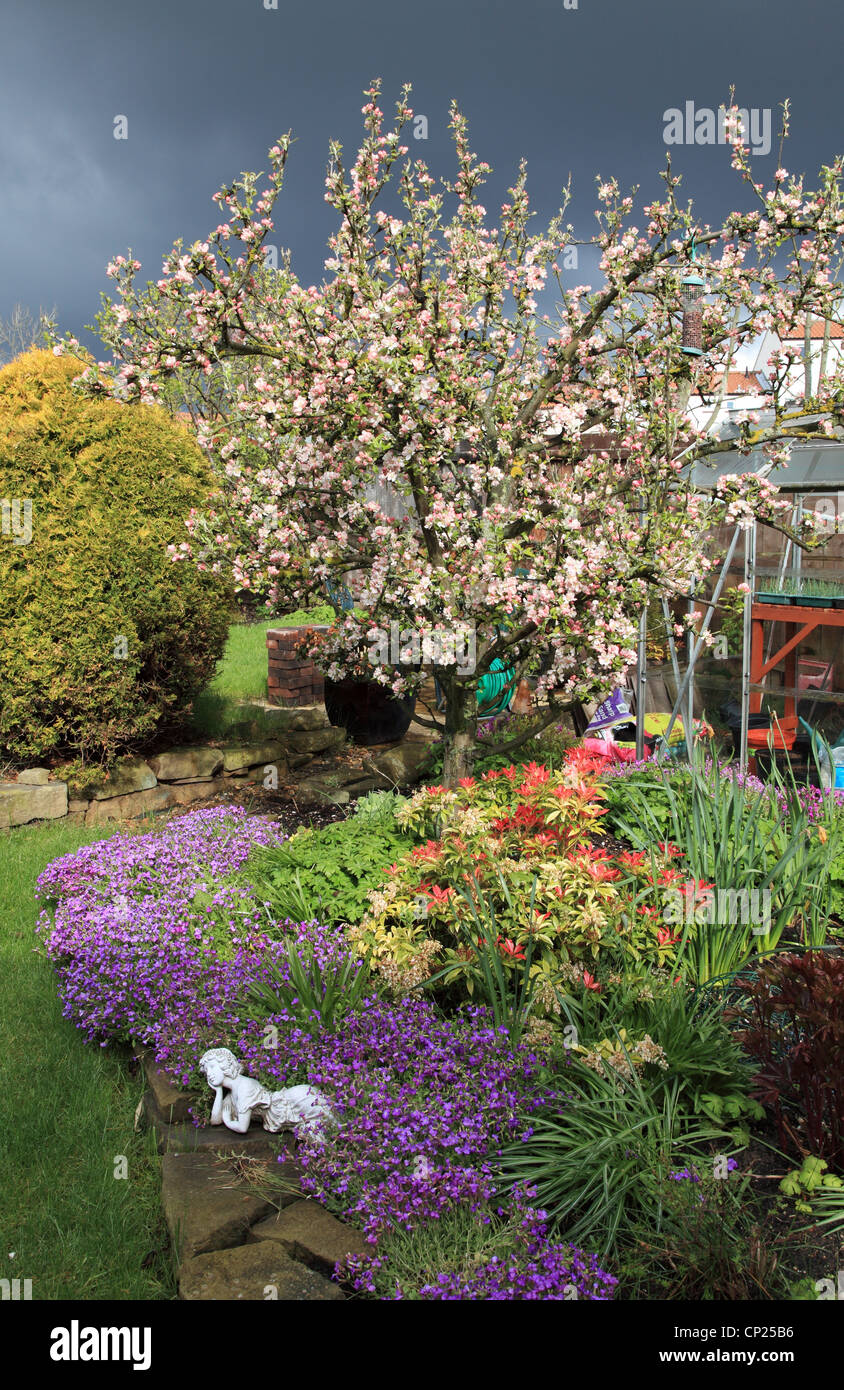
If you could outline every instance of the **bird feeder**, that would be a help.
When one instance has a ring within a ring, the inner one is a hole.
[[[680,295],[683,315],[682,322],[682,352],[690,356],[702,356],[702,298],[705,292],[705,282],[699,275],[689,274],[682,282]]]

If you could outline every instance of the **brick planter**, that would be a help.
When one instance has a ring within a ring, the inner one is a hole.
[[[329,625],[315,625],[308,627],[290,627],[267,630],[268,666],[268,698],[270,703],[285,706],[298,706],[322,703],[324,698],[323,675],[309,659],[296,656],[297,649],[308,632],[317,631],[327,631]]]

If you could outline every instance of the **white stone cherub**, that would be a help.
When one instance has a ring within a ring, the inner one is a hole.
[[[295,1127],[320,1138],[324,1137],[326,1124],[335,1119],[328,1101],[320,1091],[310,1085],[301,1085],[272,1093],[255,1081],[243,1075],[243,1065],[228,1048],[214,1048],[204,1053],[198,1064],[215,1094],[210,1123],[216,1125],[223,1124],[241,1134],[249,1129],[253,1112],[261,1117],[264,1129],[274,1133],[285,1127]]]

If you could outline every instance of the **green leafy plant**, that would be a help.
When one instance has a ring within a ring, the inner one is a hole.
[[[304,937],[284,939],[284,958],[268,966],[266,979],[252,985],[248,994],[254,1017],[270,1017],[284,1011],[294,1016],[305,1030],[314,1033],[323,1030],[334,1031],[348,1014],[357,1011],[368,994],[376,992],[368,960],[356,960],[347,954],[329,956],[313,942]]]
[[[475,877],[459,890],[468,905],[469,917],[460,919],[460,928],[465,948],[470,951],[471,966],[465,979],[470,993],[474,993],[491,1008],[496,1028],[505,1028],[514,1045],[521,1041],[542,975],[531,972],[535,941],[530,937],[524,950],[517,948],[512,941],[502,937],[497,920],[495,898],[483,891]],[[428,988],[443,978],[454,978],[454,966],[448,966],[423,982]],[[513,913],[513,896],[503,874],[497,874],[502,896]],[[535,896],[538,879],[534,881],[527,910],[528,921],[533,918]],[[510,971],[504,962],[508,957],[514,968]]]
[[[680,1082],[676,1080],[656,1094],[631,1063],[625,1075],[603,1076],[574,1060],[565,1075],[566,1104],[556,1112],[535,1117],[530,1138],[507,1147],[500,1156],[502,1184],[507,1188],[526,1182],[537,1189],[537,1198],[565,1239],[596,1249],[602,1257],[617,1251],[637,1225],[643,1222],[655,1231],[664,1224],[664,1185],[671,1171],[692,1162],[702,1165],[709,1160],[708,1144],[723,1137],[723,1131],[710,1120],[690,1117],[679,1101]]]
[[[368,907],[367,894],[385,879],[389,866],[414,843],[413,837],[396,830],[360,824],[356,816],[318,830],[302,829],[281,846],[260,851],[251,858],[242,876],[278,921],[284,920],[357,923],[364,915]]]
[[[358,799],[354,808],[355,822],[357,826],[390,831],[395,830],[397,825],[396,816],[401,807],[406,804],[406,798],[392,791],[379,791],[375,790]]]
[[[785,1245],[788,1236],[777,1238],[766,1228],[763,1214],[753,1196],[751,1173],[727,1172],[716,1178],[712,1165],[686,1168],[679,1173],[669,1174],[661,1186],[662,1205],[658,1227],[637,1218],[629,1229],[627,1243],[619,1263],[621,1297],[637,1300],[752,1300],[781,1299],[789,1296],[788,1284],[780,1262],[780,1247]]]
[[[812,1203],[813,1198],[830,1192],[840,1192],[839,1204],[841,1221],[844,1222],[844,1179],[827,1171],[829,1166],[826,1160],[810,1155],[804,1159],[801,1168],[790,1171],[779,1183],[779,1190],[785,1195],[796,1199],[795,1210],[812,1215],[813,1210]]]
[[[529,951],[537,998],[531,1009],[538,1014],[559,1013],[557,993],[575,989],[602,989],[613,959],[660,965],[676,955],[678,939],[648,903],[656,894],[655,875],[669,873],[669,850],[652,857],[614,854],[591,843],[599,832],[603,809],[598,773],[575,752],[557,773],[532,763],[465,779],[456,790],[430,786],[415,794],[398,813],[399,825],[428,840],[405,854],[371,898],[371,910],[349,934],[357,950],[368,952],[396,989],[414,987],[430,977],[451,990],[471,994],[482,987],[489,1002],[502,993],[492,982],[499,974],[487,956],[490,939],[497,943],[503,977],[518,994],[525,960]],[[438,974],[423,969],[423,958],[438,957]]]
[[[696,750],[686,777],[677,781],[668,770],[654,769],[641,779],[622,779],[627,800],[627,816],[616,811],[614,823],[616,830],[642,849],[649,849],[661,833],[679,847],[690,882],[709,892],[708,900],[693,903],[694,930],[684,934],[681,961],[698,983],[724,978],[742,967],[756,953],[774,949],[787,929],[799,922],[810,944],[823,944],[828,918],[827,885],[841,827],[835,829],[832,841],[829,832],[812,824],[792,775],[784,777],[774,766],[770,794],[749,793],[738,777],[724,777],[714,760],[707,767],[702,750]],[[767,907],[755,922],[751,910],[754,903]],[[667,827],[663,813],[666,803],[669,816]]]

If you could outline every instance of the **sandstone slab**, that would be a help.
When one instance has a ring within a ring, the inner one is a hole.
[[[144,1098],[144,1108],[147,1121],[155,1131],[158,1150],[163,1153],[244,1154],[273,1161],[279,1153],[284,1151],[278,1136],[271,1135],[260,1126],[254,1126],[245,1134],[239,1134],[222,1126],[198,1126],[190,1122],[167,1123],[159,1108],[151,1091],[147,1091]]]
[[[323,704],[312,704],[293,707],[276,705],[268,702],[249,703],[248,708],[254,710],[259,717],[272,727],[270,733],[313,730],[326,726],[329,722]]]
[[[191,1118],[190,1108],[194,1098],[191,1093],[178,1088],[170,1077],[156,1065],[153,1055],[149,1052],[143,1052],[142,1059],[145,1075],[159,1113],[166,1124],[177,1122],[189,1122]]]
[[[360,1232],[342,1222],[315,1201],[303,1199],[294,1202],[279,1212],[258,1222],[250,1228],[249,1241],[273,1241],[281,1245],[291,1257],[327,1274],[332,1274],[337,1264],[344,1265],[349,1255],[367,1255],[373,1252]]]
[[[235,747],[227,747],[222,750],[223,766],[226,771],[236,771],[258,765],[277,764],[284,761],[285,747],[281,741],[270,740],[264,742]]]
[[[159,781],[171,782],[188,779],[213,777],[223,766],[223,757],[222,750],[203,746],[190,746],[172,749],[150,758],[150,765]]]
[[[186,1261],[179,1271],[179,1294],[181,1299],[189,1301],[342,1301],[344,1296],[338,1286],[307,1266],[292,1260],[275,1242],[261,1242],[199,1255]]]
[[[145,760],[138,758],[128,757],[118,759],[114,766],[103,777],[102,781],[92,786],[90,794],[94,800],[106,800],[155,788],[157,778],[152,768]]]
[[[28,785],[47,785],[49,782],[49,769],[39,767],[23,770],[17,776],[17,780],[19,784]]]
[[[0,787],[0,828],[7,828],[25,824],[35,820],[44,820],[64,817],[67,813],[68,799],[67,783],[53,782],[46,785],[30,785],[17,782],[1,782]]]
[[[323,803],[340,805],[348,803],[350,796],[349,791],[327,785],[322,779],[314,778],[312,779],[303,779],[297,783],[297,794],[306,801],[310,800]]]
[[[415,741],[407,740],[396,747],[383,751],[366,764],[394,785],[407,786],[417,781],[422,767],[430,754],[430,744],[424,740]]]
[[[85,818],[85,824],[98,825],[111,820],[124,820],[167,809],[175,803],[169,787],[155,786],[150,789],[104,800],[94,800],[89,803]]]
[[[230,1167],[210,1154],[167,1152],[162,1159],[162,1204],[173,1248],[185,1259],[201,1254],[238,1245],[245,1240],[249,1227],[273,1209],[270,1203],[256,1194],[254,1190],[235,1176]]]
[[[219,777],[184,783],[167,783],[167,789],[170,795],[170,805],[183,805],[215,795],[225,790],[231,790],[231,785],[228,779]]]
[[[345,730],[330,725],[310,730],[292,731],[288,734],[288,741],[292,750],[297,753],[315,753],[337,748],[343,745],[346,740]]]

